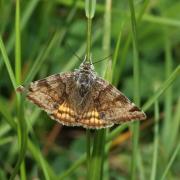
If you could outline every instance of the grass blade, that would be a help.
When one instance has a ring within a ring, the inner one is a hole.
[[[92,19],[94,16],[95,12],[96,0],[91,0],[93,1],[87,0],[85,2],[85,12],[87,19],[87,35],[86,52],[86,61],[90,63],[91,63],[91,49],[92,33]],[[92,174],[91,173],[91,166],[92,162],[91,155],[91,133],[89,129],[87,129],[86,131],[87,139],[86,137],[87,141],[86,144],[87,144],[86,148],[87,154],[87,179],[92,179],[90,178]]]
[[[0,37],[0,48],[3,58],[4,62],[6,66],[6,68],[8,72],[10,79],[14,89],[16,89],[16,82],[14,74],[9,60],[5,47],[1,36]]]
[[[21,175],[21,179],[24,180],[26,180],[26,174],[24,165],[23,161],[25,158],[26,149],[27,145],[27,140],[26,123],[24,117],[24,105],[23,101],[24,97],[21,99],[19,94],[17,94],[17,107],[18,125],[18,133],[19,151],[19,156],[17,162],[13,171],[11,175],[10,180],[13,180],[18,172],[19,168],[20,168]],[[20,0],[16,0],[16,7],[15,22],[16,36],[15,55],[15,64],[16,82],[17,84],[21,82],[21,44],[20,25]]]
[[[19,0],[16,0],[16,7],[15,22],[15,39],[16,37],[15,46],[15,69],[16,83],[19,84],[20,84],[21,80],[21,41],[20,26],[20,4]]]
[[[20,27],[22,32],[23,28],[24,29],[27,23],[33,12],[40,0],[31,0],[33,1],[29,1],[29,2],[26,7],[27,7],[22,15],[21,27]],[[7,53],[10,53],[12,51],[14,44],[15,36],[15,34],[14,30],[11,34],[11,35],[7,43]],[[1,69],[3,65],[0,60],[0,69]]]
[[[139,56],[137,38],[137,33],[136,22],[134,6],[133,0],[128,0],[131,14],[132,38],[133,40],[133,74],[134,92],[134,100],[135,104],[140,105],[140,77],[139,60]],[[137,158],[137,154],[141,155],[140,154],[138,149],[139,133],[139,122],[134,122],[134,123],[131,128],[133,129],[132,144],[133,148],[131,164],[131,179],[134,180],[137,178],[136,173]],[[140,171],[141,173],[144,171]],[[140,157],[139,159],[141,159]]]
[[[159,108],[158,101],[156,101],[154,106],[155,118],[154,134],[154,143],[153,154],[152,167],[151,176],[151,180],[155,180],[156,178],[157,164],[158,156],[158,152],[159,136]]]
[[[165,148],[167,153],[167,158],[170,152],[170,143],[169,145],[171,135],[170,135],[172,131],[170,127],[172,127],[172,103],[173,105],[172,96],[172,87],[169,87],[165,94],[164,106],[165,108],[164,112],[165,114],[164,121],[162,131],[162,138]],[[172,71],[173,63],[171,52],[171,47],[169,38],[168,33],[168,29],[165,29],[165,34],[164,32],[165,40],[165,75],[166,79],[168,78]]]
[[[106,129],[102,129],[95,132],[94,138],[93,149],[91,160],[91,167],[90,165],[91,171],[91,179],[94,180],[100,180],[104,179],[104,162],[106,161],[105,156],[105,139],[107,134],[107,130]],[[104,17],[104,26],[103,45],[103,51],[107,54],[105,55],[109,54],[110,50],[111,34],[111,7],[112,1],[110,0],[106,0],[106,7]],[[108,78],[109,81],[112,81],[112,75],[111,71],[108,71],[108,69],[112,69],[113,68],[108,66],[110,65],[111,67],[111,62],[105,69],[106,69],[105,76],[106,80]]]
[[[167,80],[161,85],[163,86],[160,86],[153,96],[150,98],[149,99],[143,106],[144,107],[142,107],[145,112],[160,96],[161,95],[162,95],[167,88],[170,87],[170,86],[176,79],[180,74],[180,64],[171,74]]]
[[[170,169],[178,153],[180,149],[180,144],[179,142],[176,148],[175,148],[174,152],[171,157],[167,165],[161,178],[159,179],[161,180],[165,180],[166,176],[168,173],[168,172]]]
[[[92,19],[94,17],[96,4],[96,0],[86,0],[85,3],[85,12],[86,16],[88,19]]]

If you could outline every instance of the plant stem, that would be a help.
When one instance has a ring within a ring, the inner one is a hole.
[[[158,151],[159,135],[159,108],[158,101],[156,101],[154,106],[155,118],[154,133],[154,146],[153,151],[154,149],[153,154],[152,168],[151,175],[151,180],[155,180],[156,178],[157,162],[158,155]]]
[[[177,66],[168,78],[163,84],[162,86],[158,88],[158,89],[151,98],[150,97],[148,101],[147,99],[147,101],[143,106],[142,108],[145,112],[149,107],[150,109],[151,104],[152,106],[153,104],[166,89],[173,83],[180,74],[180,65],[178,66]]]
[[[171,131],[172,123],[172,89],[171,87],[166,91],[165,95],[164,104],[165,110],[164,114],[165,113],[164,121],[162,131],[162,139],[167,155],[167,160],[170,154],[171,142],[171,137],[172,129]],[[165,77],[168,78],[172,71],[173,63],[171,50],[171,46],[169,38],[168,29],[164,29],[165,47]]]
[[[131,40],[131,36],[130,33],[129,33],[126,41],[123,48],[120,59],[121,59],[119,68],[119,72],[118,70],[116,76],[118,77],[114,83],[115,84],[117,84],[119,81],[120,79],[121,81],[122,73],[126,63],[126,59],[127,55]],[[151,0],[145,0],[143,5],[141,9],[138,14],[137,19],[137,24],[138,24],[142,21],[142,17],[143,18],[148,5],[150,1]]]
[[[15,23],[16,21],[15,28],[16,37],[15,46],[15,69],[16,83],[19,84],[20,84],[21,80],[21,42],[20,27],[20,0],[16,0],[16,8]]]
[[[91,133],[89,129],[87,129],[86,132],[86,151],[87,155],[86,153],[87,158],[86,156],[87,160],[87,162],[86,160],[87,164],[87,179],[90,179],[90,171],[91,157]]]
[[[92,23],[92,19],[91,18],[87,18],[87,44],[86,55],[86,59],[89,63],[90,61],[91,56],[90,58],[91,47],[91,33]]]
[[[92,19],[94,16],[95,12],[96,0],[86,0],[85,3],[85,12],[87,19],[87,41],[86,54],[86,58],[85,60],[90,63],[91,63],[91,47],[92,31]],[[91,160],[91,134],[89,129],[87,129],[86,132],[87,144],[86,149],[87,147],[86,151],[87,155],[87,179],[90,179],[91,175],[90,173],[91,169],[90,170]]]
[[[87,143],[86,141],[87,145],[86,147],[87,149],[86,148],[87,153],[87,179],[90,179],[90,172],[91,156],[91,139],[90,134],[91,134],[89,129],[87,129],[86,131],[87,139]],[[90,62],[90,58],[92,57],[90,57],[91,47],[91,32],[92,20],[91,18],[87,18],[87,44],[86,57],[86,61],[89,62]]]
[[[139,83],[140,79],[139,70],[139,58],[138,49],[137,36],[136,23],[135,12],[134,7],[133,0],[128,0],[131,14],[132,35],[133,37],[133,66],[134,90],[134,101],[139,107],[140,103],[140,91],[139,87],[140,87]],[[136,179],[136,172],[137,158],[138,150],[139,132],[139,122],[135,122],[132,127],[133,130],[132,143],[133,148],[131,166],[131,179],[134,180]]]
[[[105,139],[106,129],[100,129],[102,130],[95,131],[94,141],[93,146],[93,150],[91,160],[91,175],[90,173],[91,177],[91,180],[102,180],[103,178],[103,165],[104,157],[105,143]]]
[[[21,32],[25,27],[27,23],[28,23],[31,16],[32,15],[34,10],[38,4],[40,0],[33,0],[29,1],[26,7],[23,12],[21,22]],[[15,34],[14,30],[12,33],[11,33],[6,46],[7,47],[6,50],[7,48],[7,53],[10,53],[12,50],[14,46]],[[0,60],[0,69],[1,69],[3,65],[3,61]]]
[[[11,175],[10,180],[14,179],[20,167],[21,178],[22,180],[26,180],[26,174],[25,167],[25,163],[21,163],[24,161],[25,157],[27,142],[26,127],[26,123],[24,119],[24,106],[23,104],[24,94],[22,99],[18,93],[17,96],[17,105],[16,103],[18,122],[18,131],[17,131],[19,146],[19,154],[17,162],[13,171]],[[16,0],[16,5],[15,24],[15,32],[16,36],[15,43],[15,71],[16,83],[19,84],[21,83],[21,43],[20,24],[20,0]]]
[[[13,72],[12,65],[11,67],[10,61],[7,54],[4,43],[3,42],[1,35],[0,38],[0,48],[4,62],[6,66],[6,68],[8,72],[11,82],[15,91],[16,87],[17,89],[16,80]]]
[[[178,153],[180,150],[180,141],[177,145],[177,146],[174,151],[167,165],[161,178],[159,179],[161,180],[165,180],[165,178],[167,175],[169,171],[171,166],[172,166],[172,162],[173,163],[175,159],[178,154]]]
[[[106,136],[108,132],[106,129],[102,129],[95,132],[93,147],[92,157],[91,158],[91,179],[94,180],[101,180],[105,178],[104,175],[104,161],[106,161],[106,167],[108,167],[108,161],[105,160],[108,160],[104,158],[109,156],[107,154],[105,157],[105,148]],[[111,0],[106,0],[106,6],[104,18],[104,26],[103,45],[103,51],[106,55],[109,54],[110,50],[111,34]],[[105,74],[105,79],[107,79],[110,81],[112,81],[111,76],[112,78],[112,72],[108,70],[111,69],[111,62],[105,67],[107,68],[102,68],[102,70],[106,69],[106,74],[104,70],[103,74]]]

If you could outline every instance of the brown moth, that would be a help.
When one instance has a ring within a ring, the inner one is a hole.
[[[38,106],[48,113],[51,118],[66,126],[81,126],[85,128],[99,129],[113,126],[115,124],[120,124],[128,121],[135,120],[142,120],[146,119],[146,114],[142,111],[123,94],[117,89],[105,80],[97,76],[92,63],[87,61],[86,57],[78,69],[72,72],[68,72],[59,74],[55,74],[46,78],[30,83],[30,85],[26,87],[20,86],[17,90],[21,92],[25,92],[27,97],[30,101]]]

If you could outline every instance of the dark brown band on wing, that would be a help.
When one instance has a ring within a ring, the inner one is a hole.
[[[33,102],[41,108],[47,109],[48,111],[47,107],[48,106],[46,106],[36,99],[29,95],[27,95],[27,97],[29,100]]]
[[[113,99],[112,98],[112,103],[114,103],[118,101],[123,104],[129,103],[130,102],[128,98],[127,98],[122,94],[120,94],[117,96]]]
[[[129,109],[129,112],[142,111],[136,106],[131,106],[133,107]]]

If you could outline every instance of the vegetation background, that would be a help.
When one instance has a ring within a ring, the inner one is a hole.
[[[85,13],[85,1],[61,0],[33,0],[29,1],[9,0],[0,0],[0,133],[0,179],[4,180],[15,177],[22,180],[29,179],[113,179],[121,180],[134,179],[148,180],[162,179],[175,180],[180,178],[180,99],[179,95],[180,89],[180,65],[180,0],[131,0],[125,1],[113,0],[98,0],[96,6],[95,15],[92,21],[92,45],[91,50],[93,62],[112,54],[112,58],[96,64],[95,67],[98,74],[105,77],[132,100],[141,106],[148,116],[147,120],[141,123],[131,123],[111,128],[108,132],[87,132],[82,128],[66,127],[52,121],[46,114],[30,103],[26,101],[15,92],[16,87],[21,84],[27,84],[31,81],[39,79],[55,73],[70,71],[79,66],[80,62],[74,55],[73,50],[83,59],[86,52],[87,36],[87,21]],[[85,152],[89,161],[87,169]],[[104,139],[104,144],[95,140]],[[88,158],[88,147],[90,156]],[[91,155],[91,146],[93,150]]]

